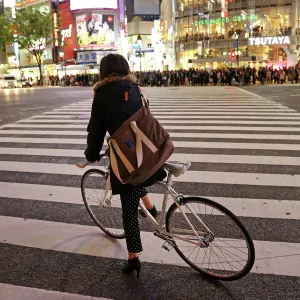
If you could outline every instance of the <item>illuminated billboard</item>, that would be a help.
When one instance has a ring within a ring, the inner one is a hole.
[[[138,15],[159,15],[160,13],[160,1],[158,0],[134,0],[134,13]]]
[[[115,16],[110,15],[95,13],[89,14],[84,14],[76,16],[76,27],[77,43],[78,47],[83,48],[94,48],[105,47],[110,48],[115,47],[114,17]]]
[[[70,0],[70,8],[71,10],[90,9],[118,9],[118,0],[74,0]]]

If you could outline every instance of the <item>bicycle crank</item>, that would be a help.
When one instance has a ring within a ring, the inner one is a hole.
[[[154,235],[166,241],[162,246],[162,248],[168,251],[172,250],[174,248],[175,244],[174,240],[168,236],[162,233],[157,230],[155,230],[154,233]]]

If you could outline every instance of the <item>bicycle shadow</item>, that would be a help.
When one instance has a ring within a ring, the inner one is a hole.
[[[226,284],[217,280],[211,279],[201,274],[193,272],[189,267],[181,267],[181,271],[176,271],[178,267],[174,267],[175,271],[167,270],[163,271],[163,268],[167,268],[171,266],[156,266],[150,267],[146,266],[141,274],[140,279],[136,279],[134,274],[124,277],[123,281],[131,292],[136,294],[143,295],[143,299],[151,300],[166,299],[211,299],[234,300],[239,300],[243,299],[240,294],[236,294],[230,290],[230,286],[226,286]],[[167,294],[169,298],[165,298]]]

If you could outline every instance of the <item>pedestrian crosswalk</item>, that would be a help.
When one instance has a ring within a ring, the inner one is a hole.
[[[126,245],[124,240],[109,239],[95,226],[86,211],[80,194],[80,180],[84,171],[75,167],[75,163],[84,159],[83,152],[86,145],[86,131],[92,100],[82,101],[0,127],[0,300],[79,299],[242,299],[300,299],[300,154],[300,113],[290,108],[238,88],[215,87],[211,88],[187,88],[149,88],[145,90],[149,97],[151,109],[170,134],[176,148],[172,160],[191,161],[192,166],[186,173],[174,180],[175,189],[185,194],[208,197],[228,208],[238,216],[248,229],[254,241],[256,250],[256,261],[250,275],[240,281],[220,285],[205,281],[186,265],[174,251],[166,252],[161,246],[163,242],[152,234],[152,228],[141,219],[141,232],[144,250],[141,259],[143,263],[141,278],[137,281],[121,274],[121,265],[126,256]],[[162,202],[161,192],[152,186],[148,191],[158,209]]]

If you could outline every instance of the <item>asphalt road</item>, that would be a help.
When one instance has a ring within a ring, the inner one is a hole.
[[[258,85],[246,87],[242,88],[246,90],[271,100],[277,103],[279,103],[300,112],[300,84],[274,84],[270,85]]]
[[[300,114],[290,109],[297,106],[296,86],[258,86],[245,88],[255,94],[231,87],[147,88],[152,111],[169,132],[176,146],[172,159],[192,162],[191,168],[174,182],[174,188],[184,194],[193,194],[212,198],[234,212],[246,226],[253,238],[256,250],[256,262],[250,274],[241,280],[233,282],[221,282],[209,280],[185,265],[175,251],[168,252],[161,248],[164,242],[153,236],[152,227],[143,219],[139,220],[144,250],[141,256],[142,270],[139,280],[120,272],[126,256],[126,241],[109,239],[94,225],[83,204],[79,186],[84,170],[76,169],[74,163],[83,160],[83,152],[86,147],[86,131],[87,119],[78,119],[79,115],[88,114],[91,107],[91,88],[54,88],[0,91],[0,204],[0,300],[36,300],[41,299],[64,300],[132,299],[141,300],[169,299],[256,300],[300,300],[300,198]],[[154,186],[148,189],[160,209],[162,190]],[[121,217],[121,209],[114,206],[104,220],[110,221],[110,214]],[[231,227],[220,226],[219,231],[225,236],[231,236]],[[216,215],[216,225],[223,221]]]
[[[0,89],[0,125],[10,123],[22,119],[28,118],[34,115],[38,114],[75,102],[91,99],[92,97],[92,88],[84,88],[86,87],[78,88],[74,87],[70,88],[61,88],[36,88]]]

